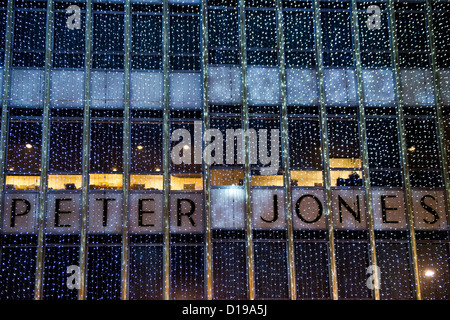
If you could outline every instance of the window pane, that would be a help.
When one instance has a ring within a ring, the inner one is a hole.
[[[411,168],[424,169],[439,168],[439,151],[436,134],[436,125],[434,119],[407,119],[405,124],[408,161]]]
[[[135,123],[131,125],[131,172],[156,172],[162,170],[162,123]]]
[[[34,297],[34,293],[36,253],[36,248],[30,247],[2,247],[1,256],[1,269],[2,271],[0,275],[0,298],[3,300],[32,300]]]
[[[276,17],[274,11],[254,11],[246,10],[246,28],[247,44],[248,48],[276,48]]]
[[[199,17],[193,16],[170,16],[170,53],[200,53],[200,21]]]
[[[162,16],[146,15],[133,15],[132,26],[132,48],[133,52],[137,52],[148,53],[155,52],[160,53],[162,50]]]
[[[371,292],[366,285],[367,278],[366,270],[369,265],[368,256],[368,245],[364,243],[340,243],[336,245],[336,260],[338,284],[338,294],[341,299],[356,299],[371,298]]]
[[[49,169],[50,171],[73,172],[81,172],[82,145],[82,135],[83,131],[82,126],[82,122],[78,121],[57,121],[51,123],[50,140],[50,152]]]
[[[239,46],[238,27],[238,14],[237,10],[228,9],[226,10],[212,9],[208,11],[208,41],[210,47],[232,48],[236,48]]]
[[[90,164],[91,172],[121,172],[123,163],[122,159],[123,145],[123,123],[115,122],[93,122],[91,126],[91,159]]]
[[[94,14],[94,19],[93,34],[94,36],[93,47],[95,51],[123,51],[124,47],[124,18],[122,14],[116,13],[118,14]]]
[[[322,166],[321,161],[320,136],[320,125],[318,120],[291,120],[289,123],[289,134],[290,164],[291,168],[308,168],[321,169]]]
[[[13,46],[14,50],[13,61],[13,66],[34,67],[43,67],[44,61],[45,37],[45,27],[46,15],[45,11],[22,11],[16,10],[14,20],[14,41]]]
[[[163,248],[160,246],[133,246],[130,251],[130,299],[137,300],[152,300],[154,299],[163,300],[163,279]]]
[[[204,248],[201,246],[188,246],[176,245],[171,247],[171,299],[177,300],[196,299],[204,299]]]
[[[369,166],[372,168],[400,168],[399,145],[397,131],[397,124],[395,119],[377,118],[366,118],[367,134],[367,142],[369,157]],[[385,151],[389,150],[389,152]]]
[[[377,243],[376,246],[377,260],[377,264],[380,268],[380,281],[381,279],[380,288],[381,298],[389,300],[398,300],[413,299],[414,295],[414,289],[411,269],[410,264],[409,251],[408,244],[396,243]]]
[[[247,299],[247,293],[246,262],[246,247],[244,242],[217,242],[213,244],[213,274],[214,298],[222,300],[227,299]]]
[[[297,295],[298,299],[329,299],[330,297],[328,255],[327,243],[307,243],[295,243],[295,261],[297,284]]]
[[[429,300],[447,300],[450,296],[450,274],[449,265],[450,257],[448,244],[421,243],[417,245],[420,281],[423,292],[423,298]]]
[[[121,283],[120,279],[121,275],[121,246],[96,246],[94,247],[89,247],[87,255],[87,300],[116,300],[120,299],[120,293]]]
[[[77,300],[78,296],[77,290],[69,289],[67,285],[67,278],[71,275],[67,273],[67,268],[72,265],[78,265],[79,261],[79,247],[67,247],[46,247],[45,250],[44,276],[43,285],[43,294],[46,299],[51,300],[56,299],[73,300]]]
[[[356,121],[352,120],[331,120],[331,118],[328,122],[328,132],[329,148],[329,152],[330,162],[333,159],[353,159],[359,161],[360,155],[359,136],[358,125]]]
[[[10,124],[8,142],[8,171],[23,172],[40,171],[42,128],[42,123],[35,121],[12,121]]]
[[[310,50],[314,49],[313,15],[311,12],[295,11],[285,11],[283,15],[283,19],[285,38],[285,45],[287,50],[291,50],[295,49],[302,50]]]

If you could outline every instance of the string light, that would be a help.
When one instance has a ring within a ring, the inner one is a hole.
[[[434,277],[435,273],[433,270],[425,270],[425,274],[424,272],[425,277]]]

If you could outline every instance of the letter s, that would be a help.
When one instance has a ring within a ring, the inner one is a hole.
[[[433,215],[433,220],[431,221],[426,220],[428,219],[422,219],[428,224],[434,224],[439,220],[439,216],[436,210],[434,209],[430,206],[425,203],[425,199],[428,198],[430,198],[436,202],[436,198],[430,195],[426,195],[422,197],[420,201],[421,205],[425,210]]]

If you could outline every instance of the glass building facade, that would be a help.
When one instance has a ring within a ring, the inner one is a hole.
[[[449,177],[450,117],[450,2],[439,0],[96,0],[0,0],[1,113],[0,168],[1,223],[0,239],[0,299],[90,299],[383,299],[450,299]]]

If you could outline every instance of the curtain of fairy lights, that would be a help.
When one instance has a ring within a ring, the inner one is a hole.
[[[162,113],[163,91],[162,54],[162,20],[163,6],[161,2],[154,4],[150,4],[140,1],[132,4],[131,41],[132,60],[130,85],[131,89],[130,105],[132,109],[131,134],[131,192],[130,197],[132,208],[137,208],[139,214],[137,219],[130,219],[131,244],[130,257],[130,299],[163,299],[164,295],[163,258],[163,227],[161,219],[151,218],[156,210],[160,214],[162,206],[163,172],[163,136]]]
[[[445,117],[442,119],[444,126],[444,146],[448,156],[450,148],[450,100],[448,84],[444,79],[448,79],[449,71],[449,60],[448,49],[450,37],[450,29],[448,26],[449,21],[445,17],[450,13],[450,7],[448,1],[434,1],[432,4],[433,13],[432,13],[434,32],[437,64],[439,80],[438,82],[438,86],[440,94],[440,102],[442,106],[442,115]],[[447,171],[450,165],[447,159]]]
[[[279,131],[280,126],[278,105],[274,114],[260,115],[250,119],[250,130],[254,129],[258,136],[258,149],[259,163],[255,163],[252,167],[252,216],[254,244],[255,299],[276,299],[289,298],[288,284],[286,220],[284,210],[284,197],[282,176],[279,171],[280,156]],[[267,163],[263,157],[270,154],[271,165],[277,164],[273,171],[270,175],[264,173],[263,169]]]
[[[7,1],[3,1],[0,6],[0,20],[1,30],[6,30],[6,18],[7,12],[6,8],[7,4]],[[2,33],[2,35],[0,39],[1,56],[4,57],[5,49],[5,42],[4,33]],[[2,80],[3,78],[4,63],[4,59],[3,57],[0,61],[1,65],[1,70]],[[3,247],[4,246],[0,246],[0,260],[1,258],[1,254]],[[5,294],[2,290],[2,296],[5,296]],[[0,221],[0,225],[3,225],[2,221],[1,223]],[[3,282],[3,276],[1,276]],[[3,271],[3,266],[2,269]]]
[[[50,92],[50,125],[49,138],[48,179],[47,208],[45,216],[43,288],[42,299],[77,299],[77,291],[67,285],[68,270],[71,266],[78,265],[80,237],[81,171],[83,139],[82,141],[83,122],[82,117],[84,81],[85,23],[85,1],[75,1],[72,8],[77,11],[66,10],[69,5],[64,2],[53,2],[53,47]],[[68,28],[67,21],[69,16],[67,11],[80,13],[79,28]]]
[[[280,129],[280,90],[278,60],[276,1],[245,1],[245,26],[247,57],[247,65],[248,111],[250,116],[248,130],[250,143],[251,187],[251,213],[253,235],[255,299],[289,299],[288,283],[286,217],[283,204],[284,198],[282,173],[279,169],[281,164]]]
[[[4,196],[4,211],[10,214],[10,219],[3,219],[3,235],[1,269],[1,280],[2,284],[1,295],[2,299],[32,299],[34,295],[34,284],[37,242],[36,215],[37,193],[39,189],[40,151],[42,127],[41,125],[42,111],[37,109],[28,111],[19,108],[10,110],[9,142],[7,155],[8,159],[8,178],[11,182],[6,185],[7,189]],[[28,213],[26,219],[17,219],[12,213],[22,214],[27,212],[27,208],[32,205],[34,210]],[[16,184],[15,181],[24,181],[23,184]]]
[[[293,288],[297,299],[331,299],[336,288],[339,299],[374,299],[372,260],[375,256],[380,276],[380,299],[415,299],[420,285],[422,299],[449,299],[450,287],[447,182],[443,171],[450,149],[449,1],[437,0],[346,0],[340,1],[284,0],[206,1],[207,28],[202,23],[201,0],[130,1],[130,38],[126,38],[126,5],[124,0],[92,0],[92,66],[89,80],[85,78],[87,0],[53,1],[53,30],[46,29],[47,0],[15,0],[13,7],[11,61],[3,61],[6,49],[7,0],[0,1],[0,75],[6,62],[11,64],[7,122],[6,141],[0,248],[0,299],[34,299],[36,279],[42,279],[41,299],[78,299],[77,283],[68,281],[70,267],[79,266],[81,249],[81,208],[87,209],[86,299],[165,299],[290,299]],[[41,192],[46,192],[43,239],[38,239]],[[87,199],[82,194],[82,162],[89,157]],[[287,132],[281,132],[282,122],[282,86],[286,84]],[[128,196],[128,239],[122,240],[124,196]],[[243,133],[249,135],[249,177],[245,176]],[[39,243],[43,243],[43,274],[36,274]],[[287,201],[291,203],[293,239],[288,238]],[[84,123],[85,90],[89,89],[89,123]],[[122,272],[122,252],[128,242],[128,272]],[[204,184],[206,160],[211,161],[209,191]],[[375,248],[371,248],[368,212],[372,213]],[[331,275],[331,251],[335,254],[337,289]],[[205,137],[205,110],[207,106],[211,131]],[[41,160],[47,155],[48,176],[42,176]],[[285,199],[287,187],[283,178],[289,173],[291,199]],[[202,46],[207,49],[207,70],[202,69]],[[334,251],[330,249],[329,220],[334,231]],[[51,49],[51,68],[45,70],[46,50]],[[50,110],[48,137],[44,125],[46,107]],[[281,171],[283,156],[288,156],[289,172]],[[130,69],[127,65],[125,42],[130,44]],[[277,31],[282,31],[285,49],[281,51]],[[418,258],[418,284],[414,276],[414,258]],[[281,77],[280,60],[285,62],[286,78]],[[322,160],[324,141],[328,147],[327,161]],[[129,191],[123,179],[129,165]],[[324,178],[331,178],[331,190],[325,190]],[[211,231],[211,256],[208,251],[207,231]],[[51,48],[46,48],[48,31],[52,31]],[[164,36],[164,15],[167,14],[168,35]],[[211,214],[211,230],[206,229],[207,214]],[[88,140],[84,140],[85,125],[90,125]],[[211,288],[206,287],[208,271],[212,276]],[[207,43],[200,42],[204,31],[208,31]],[[281,145],[284,134],[288,134],[288,146]],[[125,274],[128,292],[121,291]],[[361,136],[361,125],[366,128],[366,141]],[[288,258],[293,240],[293,264]],[[124,156],[129,150],[130,162],[124,164]],[[48,155],[40,153],[48,141]],[[169,221],[163,220],[166,202]],[[164,124],[165,111],[169,111],[169,122]],[[372,202],[367,203],[366,192],[371,192]],[[370,191],[363,187],[370,176]],[[410,183],[402,173],[406,165]],[[168,151],[164,147],[164,137],[169,139]],[[319,65],[318,54],[323,54],[323,65]],[[354,42],[357,26],[359,46]],[[326,216],[327,200],[332,211]],[[202,101],[205,89],[209,101]],[[46,190],[39,190],[43,179]],[[164,61],[169,64],[165,75]],[[251,201],[246,204],[247,190]],[[399,139],[404,130],[404,143]]]
[[[67,268],[73,265],[78,265],[80,233],[80,214],[79,216],[81,177],[82,133],[83,123],[81,119],[82,109],[70,109],[54,107],[51,112],[50,148],[49,167],[49,191],[47,199],[48,209],[46,213],[44,263],[43,299],[77,299],[77,292],[68,288],[66,281],[68,275]]]
[[[450,149],[450,120],[449,122],[450,115],[449,110],[450,100],[448,82],[444,80],[449,78],[449,58],[448,49],[450,37],[450,29],[448,26],[449,22],[446,18],[450,11],[450,6],[448,1],[434,1],[432,4],[432,15],[435,41],[435,45],[438,73],[439,78],[438,85],[440,92],[440,102],[443,108],[442,112],[444,117],[442,120],[444,124],[445,134],[444,138],[445,140],[445,147],[447,151],[447,157]],[[447,160],[447,166],[450,166],[449,162]]]
[[[201,46],[200,1],[169,1],[168,11],[169,91],[169,98],[170,118],[169,122],[170,144],[170,163],[169,168],[170,182],[169,205],[170,224],[169,229],[170,239],[169,248],[170,268],[170,298],[175,300],[188,299],[206,299],[205,258],[205,224],[203,174],[202,159],[199,160],[197,155],[202,149],[202,77],[200,65],[201,57]]]
[[[394,103],[391,55],[386,2],[382,1],[377,3],[359,2],[357,6],[363,83],[364,103],[366,119],[368,162],[372,191],[374,216],[377,209],[374,204],[381,200],[385,204],[400,198],[399,203],[403,203],[401,167],[398,138],[398,127]],[[380,269],[381,282],[380,287],[380,299],[409,299],[413,297],[412,276],[405,220],[407,212],[403,211],[397,219],[380,219],[384,221],[395,221],[396,228],[390,229],[380,224],[379,216],[374,218],[377,265]],[[380,23],[379,28],[369,28],[367,24],[367,8],[371,5],[376,5],[380,10]],[[383,90],[379,87],[382,82],[389,89]],[[389,261],[397,261],[400,263],[393,263]],[[388,209],[391,205],[383,206]]]
[[[324,202],[321,150],[321,134],[319,118],[316,65],[314,49],[315,42],[313,3],[309,1],[300,2],[294,1],[283,1],[283,33],[284,31],[287,86],[289,153],[290,177],[291,178],[295,260],[295,271],[297,299],[330,299],[330,285],[329,276],[327,234],[325,221],[322,215]]]
[[[162,34],[163,2],[147,3],[143,0],[132,3],[131,14],[131,46],[132,58],[130,83],[131,87],[130,105],[132,109],[131,130],[131,184],[130,189],[131,211],[138,212],[138,217],[130,219],[131,246],[130,253],[130,286],[129,291],[131,299],[164,299],[163,240],[164,231],[161,216],[163,192],[163,130],[162,117],[163,95]],[[159,219],[155,216],[155,212],[160,215]]]
[[[7,159],[5,168],[6,174],[4,201],[4,218],[2,222],[3,234],[1,265],[1,299],[32,299],[34,295],[34,285],[37,242],[37,206],[40,177],[40,152],[42,141],[42,132],[43,70],[45,43],[45,30],[46,2],[19,1],[15,3],[14,12],[14,35],[12,49],[12,57],[11,86],[17,89],[9,92],[10,103],[8,136]],[[23,214],[24,219],[16,219],[16,214]]]
[[[235,156],[238,147],[235,137],[226,138],[226,130],[242,129],[241,76],[239,54],[239,22],[238,1],[208,1],[208,88],[211,118],[210,127],[219,130],[223,136],[224,153],[233,153],[229,160],[223,159],[212,164],[211,171],[211,199],[212,231],[213,293],[214,299],[244,299],[248,297],[245,220],[244,207],[243,170],[243,162],[238,162]]]
[[[424,299],[448,298],[450,288],[445,284],[449,276],[449,270],[441,268],[443,261],[448,261],[448,219],[446,211],[439,210],[439,205],[445,205],[445,199],[442,191],[445,190],[442,172],[442,163],[440,159],[439,139],[445,139],[445,136],[438,137],[437,122],[445,120],[437,117],[435,104],[440,102],[434,94],[436,82],[430,55],[432,49],[430,42],[429,33],[435,29],[437,33],[437,39],[442,39],[449,30],[442,32],[442,21],[437,20],[434,25],[427,26],[427,10],[425,1],[420,1],[412,3],[397,2],[395,6],[401,77],[401,83],[405,108],[405,125],[407,149],[407,160],[409,165],[413,198],[416,208],[420,207],[422,211],[419,211],[414,222],[418,244],[417,249],[420,282]],[[436,67],[441,67],[448,63],[448,53],[442,53],[442,41],[435,42]],[[435,9],[439,9],[439,2],[431,4]],[[430,190],[425,194],[424,189]],[[429,207],[435,208],[430,211]]]
[[[450,166],[448,159],[450,149],[450,108],[449,83],[443,79],[448,79],[450,67],[449,52],[450,34],[449,21],[448,17],[450,10],[450,4],[446,1],[434,1],[432,4],[432,14],[434,30],[437,74],[439,78],[438,85],[440,95],[439,97],[442,110],[443,119],[442,119],[444,130],[442,139],[444,140],[444,147],[447,153],[447,173]],[[443,274],[443,276],[439,276],[438,280],[430,281],[430,291],[427,290],[427,296],[438,299],[442,297],[448,297],[448,286],[445,286],[446,280],[443,280],[448,277],[448,270],[447,266],[439,261],[432,263],[438,266],[437,271],[438,275]],[[439,244],[432,248],[427,248],[429,252],[433,250],[438,251],[436,255],[443,262],[448,254],[448,248],[444,245]],[[423,277],[421,281],[428,281],[427,277]],[[423,264],[426,269],[426,257]],[[425,256],[430,253],[425,253]],[[441,288],[445,288],[443,291]]]
[[[122,222],[121,218],[122,192],[122,164],[123,114],[122,110],[118,110],[103,108],[91,109],[91,143],[89,196],[87,270],[87,299],[118,299],[120,292],[121,239]],[[99,71],[99,76],[109,76],[108,71]],[[123,78],[123,74],[115,74]]]
[[[361,212],[365,212],[365,203],[361,202],[364,197],[364,192],[361,188],[362,184],[362,173],[361,148],[358,129],[357,110],[355,106],[356,97],[353,91],[355,87],[355,70],[352,52],[353,46],[351,16],[351,5],[350,1],[330,2],[320,1],[323,59],[325,83],[325,96],[327,116],[327,129],[329,145],[329,161],[332,191],[332,201],[338,209],[333,214],[333,224],[335,228],[336,244],[336,256],[338,291],[339,299],[360,299],[369,298],[371,293],[365,285],[366,275],[366,269],[369,265],[367,223],[365,217],[361,218]],[[346,94],[339,97],[336,93],[340,91]]]
[[[2,1],[0,4],[0,26],[1,30],[6,30],[6,25],[7,5],[7,1]],[[0,52],[2,56],[1,60],[0,60],[2,68],[1,74],[3,75],[4,64],[5,44],[5,34],[4,32],[0,38]]]
[[[247,272],[246,249],[246,236],[244,220],[243,165],[236,163],[233,154],[233,161],[213,164],[211,168],[211,199],[213,242],[213,252],[212,256],[213,266],[213,294],[215,299],[247,299]],[[217,129],[224,134],[228,128],[234,130],[242,128],[240,114],[241,106],[229,105],[210,105],[212,117],[210,123],[211,128]],[[226,152],[238,150],[234,137],[227,139],[225,135],[224,142]],[[221,67],[210,65],[210,72],[219,71]],[[211,29],[210,37],[214,34]],[[231,216],[232,219],[226,218]]]
[[[124,63],[124,1],[92,1],[92,70],[90,84],[91,101],[90,120],[90,155],[88,208],[87,251],[87,269],[86,273],[87,299],[119,299],[121,290],[122,212],[123,197],[122,190],[123,164],[123,151]]]
[[[450,165],[448,159],[450,148],[450,107],[448,80],[446,83],[443,79],[448,79],[450,64],[448,48],[450,40],[449,21],[443,17],[449,16],[450,8],[449,2],[445,1],[433,1],[431,5],[432,13],[432,19],[435,43],[434,44],[436,59],[436,64],[438,80],[437,85],[440,93],[438,100],[442,109],[441,113],[442,118],[437,120],[442,122],[443,132],[440,138],[443,139],[443,147],[445,148],[447,159],[447,175]],[[421,280],[424,284],[424,288],[425,297],[432,299],[441,299],[449,296],[449,287],[446,285],[448,277],[448,268],[445,264],[446,259],[448,262],[448,244],[443,244],[439,243],[429,247],[421,254],[423,258],[421,264],[425,276],[427,271],[424,271],[429,267],[427,259],[431,252],[435,249],[436,253],[430,264],[435,268],[434,274],[437,278],[422,276]],[[432,275],[429,271],[427,275]]]

